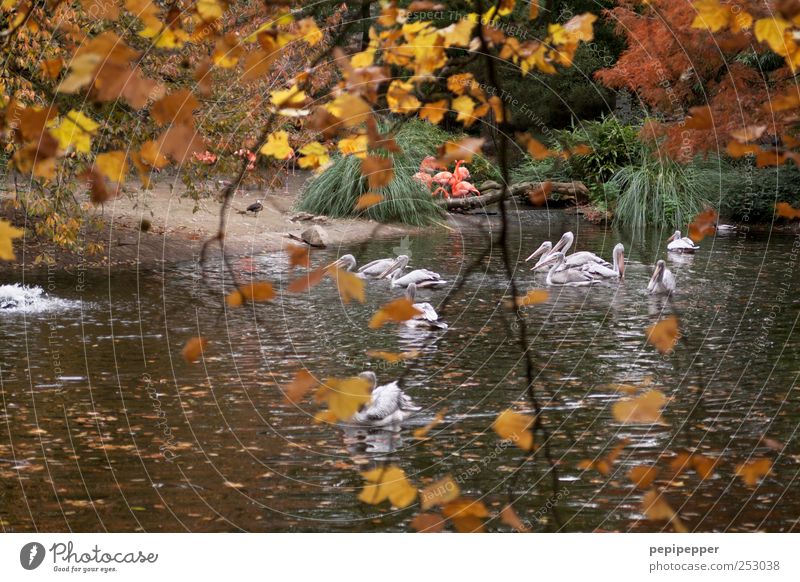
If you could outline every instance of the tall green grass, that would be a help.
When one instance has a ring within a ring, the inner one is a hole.
[[[732,174],[727,163],[718,158],[697,159],[687,164],[682,164],[666,155],[660,155],[644,148],[638,164],[625,166],[616,172],[610,182],[618,188],[618,198],[615,210],[615,222],[636,231],[642,230],[646,225],[651,224],[667,227],[681,227],[687,225],[712,200],[718,199],[720,190],[726,187]]]
[[[394,179],[386,186],[376,191],[384,196],[381,202],[363,211],[355,211],[354,207],[359,197],[367,191],[367,181],[360,174],[360,160],[353,156],[335,157],[330,167],[308,183],[299,202],[299,210],[338,218],[345,217],[364,216],[382,222],[399,222],[419,226],[429,224],[443,216],[444,212],[428,190],[413,178],[425,156],[435,154],[439,144],[458,138],[423,120],[414,119],[403,123],[395,136],[396,140],[402,151],[392,155],[394,163]],[[484,158],[477,157],[469,167],[476,179],[492,177],[493,165]]]

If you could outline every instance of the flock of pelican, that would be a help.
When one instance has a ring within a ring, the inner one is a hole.
[[[547,271],[546,284],[550,286],[587,286],[604,282],[623,281],[625,272],[625,250],[622,242],[614,246],[610,263],[594,253],[583,251],[567,254],[574,242],[574,233],[567,231],[555,245],[548,241],[543,242],[525,261],[538,259],[533,268],[534,272]],[[371,280],[389,280],[391,288],[400,287],[405,289],[405,295],[421,313],[405,323],[407,327],[446,330],[448,325],[441,321],[433,306],[429,303],[415,303],[417,288],[433,288],[448,284],[438,273],[425,269],[415,269],[406,273],[409,261],[408,255],[400,255],[395,258],[377,259],[362,266],[354,272],[358,277]],[[358,375],[370,383],[371,391],[371,400],[345,424],[365,426],[397,431],[405,418],[420,410],[402,390],[396,381],[379,386],[374,372],[366,371]],[[672,294],[676,288],[676,279],[663,260],[658,260],[646,290],[651,294]],[[667,251],[673,253],[693,253],[699,248],[690,238],[681,236],[681,231],[676,231],[667,241]],[[346,254],[329,265],[351,272],[356,268],[357,262],[353,255]]]
[[[622,242],[613,247],[611,263],[591,252],[581,251],[567,254],[574,241],[574,233],[567,231],[555,245],[548,241],[543,242],[525,261],[538,259],[533,268],[534,272],[547,270],[546,285],[551,286],[588,286],[607,281],[620,281],[624,279],[625,265],[625,251]],[[663,260],[658,260],[647,287],[648,294],[672,294],[676,288],[676,279]],[[682,237],[680,231],[676,231],[667,241],[667,251],[675,253],[694,253],[699,247],[688,237]]]

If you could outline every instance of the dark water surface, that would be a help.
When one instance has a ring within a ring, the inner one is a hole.
[[[446,311],[450,330],[428,346],[429,333],[392,327],[369,331],[366,324],[377,306],[401,294],[384,283],[369,283],[366,305],[343,305],[330,280],[306,294],[281,296],[273,303],[221,311],[225,283],[218,271],[204,284],[194,264],[155,272],[42,272],[25,279],[25,284],[41,286],[60,301],[52,310],[0,311],[0,522],[4,531],[405,531],[419,507],[398,511],[359,503],[360,470],[381,458],[398,464],[418,486],[449,473],[460,482],[463,494],[481,498],[494,513],[512,496],[519,514],[540,531],[554,528],[545,506],[554,496],[543,461],[524,467],[518,478],[511,477],[525,453],[502,446],[490,423],[506,407],[529,412],[518,351],[497,306],[508,293],[499,250],[495,248]],[[516,265],[544,239],[556,240],[565,229],[576,231],[577,248],[608,256],[619,239],[626,243],[626,282],[587,289],[554,289],[547,303],[526,310],[544,413],[561,482],[557,503],[565,531],[656,531],[669,526],[645,520],[639,511],[642,494],[625,475],[633,466],[656,464],[663,469],[656,483],[689,529],[704,531],[797,530],[800,516],[797,382],[800,365],[798,242],[794,236],[733,233],[705,240],[697,255],[667,259],[679,283],[674,302],[647,297],[644,290],[655,260],[664,257],[666,233],[653,233],[636,244],[617,232],[591,226],[566,214],[531,211],[520,214],[511,239]],[[319,407],[310,399],[298,406],[285,402],[279,389],[303,366],[321,377],[349,376],[369,367],[387,381],[401,369],[366,356],[366,349],[424,352],[409,363],[405,387],[424,411],[400,434],[351,435],[341,428],[312,422]],[[433,268],[453,282],[486,243],[480,228],[461,229],[312,253],[315,265],[351,251],[360,262],[406,250],[413,266]],[[622,426],[611,417],[611,404],[628,396],[616,383],[659,389],[672,398],[658,426]],[[669,312],[680,315],[684,335],[672,357],[664,358],[645,342],[645,329]],[[236,260],[241,274],[284,286],[291,276],[283,253]],[[670,480],[666,468],[675,452],[689,449],[720,459],[713,476],[703,481],[692,471]],[[734,473],[741,461],[769,457],[775,467],[757,488],[749,487]],[[627,437],[630,441],[607,476],[577,468],[582,460],[597,460]],[[187,365],[179,355],[186,339],[198,334],[212,339],[203,362]],[[410,433],[445,408],[445,420],[422,442]],[[519,272],[523,290],[544,284],[523,267]],[[437,304],[446,290],[420,292],[421,299]],[[494,519],[488,529],[506,529]]]

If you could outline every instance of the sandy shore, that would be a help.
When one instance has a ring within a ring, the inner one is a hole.
[[[197,202],[181,195],[179,190],[162,181],[149,191],[138,190],[121,196],[95,211],[101,220],[102,229],[89,235],[84,243],[103,242],[104,250],[101,254],[68,253],[28,235],[24,241],[14,243],[18,261],[0,263],[0,269],[36,268],[33,262],[43,251],[54,257],[59,267],[67,267],[80,263],[88,268],[134,265],[144,268],[152,268],[166,264],[197,259],[204,241],[216,233],[219,222],[220,203],[212,196]],[[285,188],[275,191],[244,190],[237,193],[229,210],[225,246],[226,255],[242,256],[280,250],[290,241],[289,234],[297,236],[315,223],[326,232],[328,246],[346,245],[377,237],[393,238],[416,233],[418,229],[401,225],[386,225],[369,220],[324,218],[317,220],[300,220],[293,208],[307,176],[299,175],[290,178]],[[242,213],[256,199],[262,199],[264,210],[256,215]],[[141,228],[142,221],[149,221],[151,227],[145,233]],[[216,244],[212,256],[219,255]],[[4,197],[12,196],[13,192],[5,192]]]

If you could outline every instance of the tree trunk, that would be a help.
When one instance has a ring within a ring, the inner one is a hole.
[[[440,205],[449,210],[466,210],[490,205],[499,202],[502,196],[502,186],[495,181],[487,181],[480,185],[481,195],[461,198],[455,198],[439,201]],[[574,181],[572,182],[550,182],[551,188],[550,192],[558,194],[562,197],[573,197],[578,203],[588,199],[588,189],[582,182]],[[508,186],[509,195],[527,198],[529,193],[541,188],[546,182],[522,182]]]

